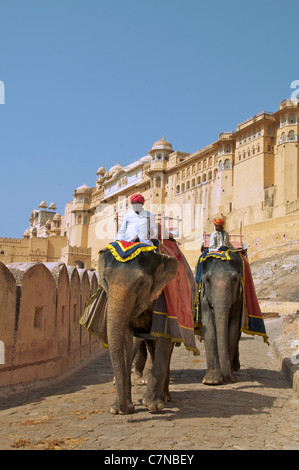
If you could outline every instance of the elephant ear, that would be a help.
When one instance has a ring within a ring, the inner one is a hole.
[[[159,296],[168,282],[175,277],[177,272],[178,262],[176,258],[166,255],[160,254],[156,254],[159,258],[159,263],[154,273],[153,279],[154,279],[149,301],[150,304],[155,301]]]

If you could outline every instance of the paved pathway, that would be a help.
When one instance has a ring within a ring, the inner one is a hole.
[[[299,398],[277,369],[270,347],[263,343],[262,338],[243,335],[240,344],[241,369],[237,374],[238,381],[233,384],[214,387],[205,386],[201,382],[205,369],[204,344],[200,343],[201,356],[195,357],[183,347],[175,348],[172,361],[171,384],[172,399],[160,414],[151,414],[144,407],[141,400],[145,385],[134,381],[133,398],[137,412],[132,415],[110,415],[107,411],[114,398],[113,375],[109,357],[106,351],[99,359],[60,384],[43,389],[0,400],[0,449],[80,449],[131,450],[170,450],[174,451],[187,450],[189,454],[196,450],[209,449],[247,449],[299,450]],[[272,338],[280,334],[282,323],[280,318],[266,321],[267,334]]]

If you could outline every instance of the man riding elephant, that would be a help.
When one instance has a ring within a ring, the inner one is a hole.
[[[149,244],[149,245],[153,245],[152,239],[156,239],[158,232],[154,217],[150,212],[146,211],[143,207],[145,201],[144,197],[140,194],[135,194],[131,196],[130,201],[132,205],[133,211],[128,213],[125,217],[123,222],[120,228],[117,233],[116,240],[120,240],[130,242],[138,241]]]
[[[156,240],[152,242],[151,238],[159,235],[151,214],[143,209],[144,198],[141,194],[132,196],[131,200],[134,212],[127,215],[117,235],[116,241],[109,243],[106,248],[99,253],[99,289],[87,305],[80,322],[92,333],[99,337],[109,350],[115,377],[116,400],[109,411],[114,414],[135,412],[131,394],[131,368],[133,357],[133,335],[141,330],[155,339],[155,350],[153,364],[143,401],[150,411],[161,411],[170,397],[168,389],[170,359],[174,344],[184,343],[187,349],[193,351],[195,355],[199,354],[195,341],[192,309],[196,286],[194,277],[175,240]]]

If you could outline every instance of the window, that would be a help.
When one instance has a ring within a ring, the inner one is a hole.
[[[296,121],[295,116],[296,115],[292,113],[292,114],[289,115],[289,117],[288,122],[291,123],[295,123]]]
[[[230,144],[226,144],[225,147],[225,153],[231,153],[231,145]]]
[[[180,193],[180,185],[177,185],[176,190],[176,194]]]
[[[295,139],[295,133],[293,130],[289,132],[288,136],[288,140],[290,141],[294,141]]]
[[[283,132],[281,136],[281,142],[285,142],[286,140],[286,134]]]
[[[224,169],[230,169],[231,167],[230,160],[228,159],[226,159],[224,163]]]

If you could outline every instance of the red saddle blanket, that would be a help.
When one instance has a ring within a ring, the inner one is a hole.
[[[171,340],[177,343],[183,343],[188,350],[192,350],[196,356],[200,353],[195,343],[195,339],[193,317],[193,303],[196,292],[196,285],[194,276],[189,266],[176,241],[167,240],[163,240],[163,244],[161,244],[161,253],[175,257],[178,261],[178,265],[176,277],[167,283],[162,294],[157,300],[154,305],[151,334],[154,336],[159,336],[171,338]]]

